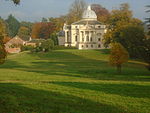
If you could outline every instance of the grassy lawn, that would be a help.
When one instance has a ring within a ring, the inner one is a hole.
[[[116,74],[116,69],[108,65],[108,56],[107,52],[103,51],[93,50],[56,50],[49,53],[31,53],[27,52],[11,55],[8,58],[7,62],[3,65],[0,66],[0,113],[150,113],[150,72],[145,69],[144,64],[140,62],[132,61],[124,65],[123,72],[121,75]]]

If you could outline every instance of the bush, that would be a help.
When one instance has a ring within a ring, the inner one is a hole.
[[[33,46],[29,45],[27,46],[21,46],[21,51],[27,51],[31,50],[31,51],[35,48]]]
[[[50,40],[51,38],[54,42],[54,45],[58,45],[58,37],[54,32],[51,36],[50,34]]]
[[[70,47],[60,46],[56,46],[55,45],[54,50],[58,50],[69,49],[78,49],[75,47]]]
[[[48,52],[54,48],[54,41],[52,39],[48,39],[48,40],[43,41],[40,46],[42,49],[42,51],[47,52]]]

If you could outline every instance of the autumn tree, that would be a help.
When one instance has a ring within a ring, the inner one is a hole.
[[[29,29],[30,30],[30,34],[31,34],[32,28],[33,23],[31,22],[22,21],[21,23],[20,21],[20,27],[25,27]]]
[[[15,3],[13,4],[19,4],[20,2],[20,0],[11,0]]]
[[[109,20],[109,27],[106,34],[105,33],[104,38],[105,46],[108,46],[110,43],[117,42],[121,43],[128,51],[132,58],[132,56],[137,56],[137,51],[135,51],[138,46],[137,46],[144,37],[142,25],[142,23],[139,19],[133,18],[132,13],[133,12],[129,10],[129,5],[127,4],[121,4],[120,8],[112,11]]]
[[[20,27],[20,23],[14,16],[10,15],[9,15],[7,20],[6,18],[6,20],[8,27],[8,34],[11,38],[12,37],[16,36]]]
[[[87,3],[83,0],[75,0],[72,4],[70,8],[68,16],[67,15],[67,20],[68,24],[70,24],[79,20],[82,18],[82,15],[84,11],[87,7]]]
[[[31,33],[32,37],[32,38],[43,39],[48,39],[49,38],[51,34],[55,32],[55,27],[56,29],[55,25],[50,22],[45,22],[47,23],[43,22],[45,23],[41,22],[38,22],[40,23],[35,23],[32,28],[32,35]]]
[[[5,25],[3,20],[0,18],[0,64],[3,64],[5,61],[7,54],[6,49],[5,51],[4,41],[4,37],[6,37],[6,25]],[[19,0],[13,0],[14,3],[17,4],[21,1]]]
[[[56,31],[59,32],[61,29],[62,31],[63,26],[66,21],[67,16],[61,16],[59,17],[54,17],[56,18],[53,17],[49,18],[49,21],[53,23],[56,27]]]
[[[94,10],[97,15],[98,19],[98,21],[105,23],[107,23],[110,15],[109,11],[107,9],[103,7],[99,4],[92,4],[91,6],[92,10]]]
[[[20,2],[20,0],[10,0],[13,1],[14,4],[18,5]],[[7,1],[9,0],[4,0]]]
[[[11,41],[11,38],[7,36],[6,35],[3,39],[3,43],[6,44],[10,39]]]
[[[30,29],[26,27],[23,27],[23,26],[19,28],[18,35],[21,39],[25,40],[29,40],[30,36]]]
[[[4,21],[0,20],[0,64],[3,64],[5,61],[6,55],[7,55],[4,44],[3,40],[5,36],[5,33],[6,27],[3,22]]]
[[[116,66],[117,70],[117,71],[120,75],[121,72],[122,64],[128,61],[129,55],[125,48],[119,43],[112,43],[111,48],[111,53],[109,58],[109,62],[112,66]]]

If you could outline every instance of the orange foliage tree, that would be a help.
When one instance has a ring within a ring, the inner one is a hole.
[[[32,38],[39,39],[48,39],[52,33],[54,33],[56,29],[56,27],[53,23],[49,22],[38,22],[40,23],[35,23],[32,28],[32,33],[31,34]]]
[[[93,4],[91,5],[92,9],[93,10],[94,10],[97,15],[99,21],[105,23],[107,23],[108,20],[110,15],[109,11],[105,8],[103,7],[99,4]]]
[[[120,73],[121,73],[122,64],[128,61],[129,55],[126,49],[119,43],[112,43],[111,52],[109,59],[109,62],[112,66],[116,66],[117,68],[117,72]]]
[[[3,38],[3,43],[6,44],[10,39],[11,41],[11,38],[7,36]]]

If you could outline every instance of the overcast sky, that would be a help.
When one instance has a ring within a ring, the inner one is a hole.
[[[15,16],[18,20],[23,21],[23,20],[28,21],[32,21],[32,22],[41,20],[42,17],[58,17],[58,16],[67,14],[68,10],[70,6],[74,0],[21,0],[21,1],[20,5],[17,5],[17,6],[12,3],[11,0],[0,0],[0,16],[6,19],[9,14],[11,14]],[[150,16],[150,15],[146,14],[145,11],[146,10],[145,6],[149,4],[150,4],[150,0],[85,0],[88,4],[95,3],[100,4],[111,11],[112,9],[116,8],[122,3],[129,3],[131,8],[133,11],[134,17],[144,20],[145,17]]]

